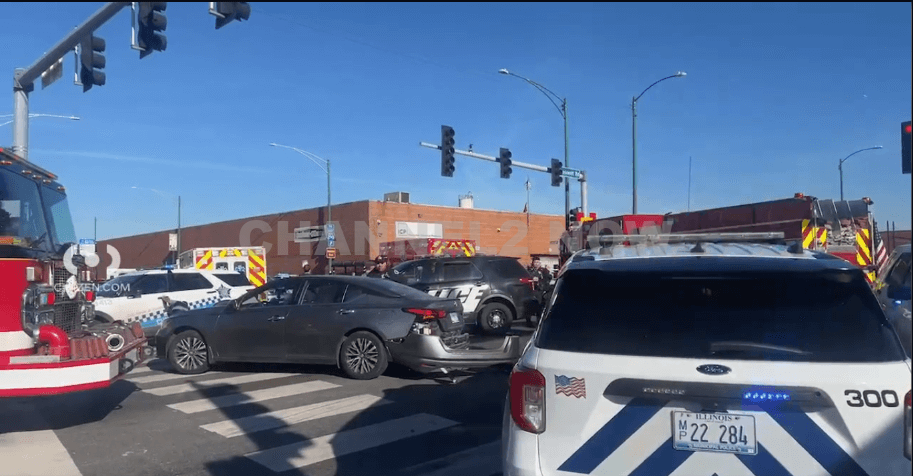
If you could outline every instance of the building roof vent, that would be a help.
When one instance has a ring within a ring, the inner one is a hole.
[[[459,196],[459,207],[462,208],[470,209],[474,208],[474,200],[471,192],[467,194]]]
[[[387,202],[406,203],[410,203],[409,192],[392,192],[390,193],[384,193],[384,201]]]

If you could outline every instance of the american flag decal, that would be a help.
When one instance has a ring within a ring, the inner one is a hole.
[[[556,394],[563,394],[568,396],[572,396],[576,398],[586,398],[585,379],[565,376],[561,375],[556,375],[555,380]]]

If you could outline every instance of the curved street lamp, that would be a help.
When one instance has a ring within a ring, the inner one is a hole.
[[[632,190],[633,200],[632,213],[637,215],[637,175],[636,171],[637,165],[637,150],[636,145],[637,137],[636,120],[637,116],[636,109],[637,102],[644,93],[658,83],[668,79],[680,77],[685,77],[686,73],[682,71],[679,71],[672,75],[661,79],[648,86],[641,94],[633,98],[631,103],[632,113],[632,175],[633,185]]]
[[[28,118],[45,117],[60,118],[74,120],[81,120],[81,118],[76,116],[70,116],[47,114],[29,114]],[[13,122],[15,120],[10,120],[1,124],[0,123],[0,127],[4,126]],[[5,115],[0,115],[0,117],[12,117],[14,114],[7,114]]]
[[[502,67],[497,73],[513,76],[525,81],[536,88],[545,95],[556,108],[564,121],[564,140],[565,148],[563,167],[569,167],[569,139],[567,107],[567,99],[559,96],[544,86],[528,78],[516,74]],[[569,181],[565,178],[565,214],[566,230],[570,225],[570,221],[569,217],[570,205]]]
[[[850,154],[850,155],[839,161],[838,168],[840,175],[840,201],[844,201],[843,182],[843,175],[842,164],[848,159],[852,156],[860,152],[869,150],[882,149],[882,146],[875,146],[858,150]]]
[[[326,234],[326,226],[331,223],[332,218],[331,195],[331,167],[330,160],[320,157],[310,152],[294,147],[274,143],[270,143],[269,146],[279,147],[293,150],[308,158],[324,171],[327,175],[327,217],[324,225]],[[327,274],[333,274],[333,258],[328,258],[328,265]]]

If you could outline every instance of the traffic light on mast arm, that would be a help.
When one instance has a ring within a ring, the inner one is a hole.
[[[216,21],[215,28],[218,29],[235,20],[243,21],[248,20],[251,12],[251,8],[248,2],[213,2],[215,7],[209,11],[216,17]]]
[[[106,74],[98,69],[104,69],[106,65],[106,59],[104,55],[106,45],[105,40],[90,34],[81,42],[80,49],[80,59],[81,63],[80,74],[80,80],[83,86],[83,91],[86,92],[95,85],[102,86],[106,84]]]
[[[512,155],[509,149],[504,148],[500,148],[499,158],[498,160],[500,164],[500,178],[509,179],[512,172],[511,166],[513,161],[511,159]]]
[[[911,149],[913,149],[913,139],[911,139],[911,121],[902,122],[902,174],[911,174],[911,169],[913,169],[911,162]]]
[[[157,32],[166,31],[167,25],[167,18],[163,12],[166,10],[167,2],[139,2],[138,21],[139,26],[138,30],[138,45],[142,50],[140,53],[140,60],[156,51],[162,51],[166,50],[167,44],[167,37]]]
[[[455,170],[455,142],[454,138],[455,132],[451,126],[441,125],[441,175],[445,177],[452,177]]]
[[[556,187],[561,186],[562,182],[562,170],[563,164],[557,159],[552,159],[551,162],[550,172],[551,174],[551,185]]]

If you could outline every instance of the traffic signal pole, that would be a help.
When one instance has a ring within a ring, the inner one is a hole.
[[[28,160],[28,118],[29,114],[28,95],[34,88],[34,81],[65,55],[72,51],[81,41],[114,16],[122,9],[131,5],[131,2],[110,2],[102,7],[84,22],[73,30],[33,64],[27,68],[15,70],[13,81],[14,106],[13,127],[13,152],[24,159]]]
[[[584,213],[588,213],[586,173],[581,170],[576,170],[577,179],[581,185],[581,207]],[[511,159],[510,167],[518,167],[530,170],[552,174],[552,168],[543,166],[516,161]],[[454,149],[454,154],[474,158],[491,162],[500,163],[499,158],[469,151]],[[419,142],[420,146],[433,149],[442,150],[440,145],[424,142]],[[568,181],[566,174],[565,181]]]

